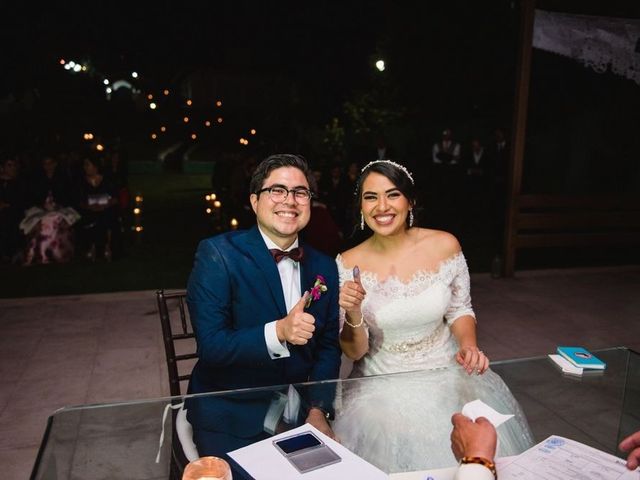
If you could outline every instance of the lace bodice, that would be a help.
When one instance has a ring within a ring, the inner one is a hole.
[[[457,347],[449,328],[454,321],[464,315],[475,316],[471,306],[469,275],[464,255],[460,252],[442,262],[436,271],[417,270],[407,283],[393,275],[380,282],[375,272],[361,271],[361,282],[367,293],[362,308],[369,334],[369,351],[354,367],[354,375],[369,375],[438,367],[452,364]],[[338,254],[337,262],[341,286],[345,281],[354,279],[352,271],[344,266],[342,257]],[[344,322],[344,311],[341,311],[341,322]]]

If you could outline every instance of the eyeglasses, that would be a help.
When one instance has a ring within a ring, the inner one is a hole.
[[[275,203],[284,203],[290,193],[292,193],[295,200],[299,205],[307,205],[313,196],[313,192],[305,188],[298,188],[288,189],[283,186],[274,186],[270,187],[264,188],[256,192],[257,196],[266,191],[269,192],[270,199]]]

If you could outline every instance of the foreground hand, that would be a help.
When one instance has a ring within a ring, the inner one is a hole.
[[[457,353],[455,357],[456,361],[466,370],[468,374],[476,373],[479,375],[484,373],[488,368],[490,363],[488,357],[480,350],[476,346],[472,347],[462,347]]]
[[[361,304],[365,297],[366,292],[361,283],[357,268],[356,267],[353,281],[346,281],[340,289],[339,298],[339,305],[346,313],[352,322],[358,322],[362,315],[361,310]]]
[[[324,434],[330,437],[331,439],[336,440],[335,434],[329,425],[324,413],[324,412],[316,408],[311,408],[307,417],[306,422],[310,424]]]
[[[486,418],[482,417],[477,418],[475,422],[460,413],[455,413],[451,420],[454,427],[451,434],[451,448],[455,456],[458,460],[464,456],[474,456],[483,457],[493,462],[495,454],[497,441],[497,434],[494,426]]]
[[[626,465],[628,469],[633,470],[637,468],[640,464],[640,431],[638,431],[633,434],[623,439],[619,446],[620,451],[629,452]]]
[[[304,345],[312,338],[315,327],[315,319],[311,314],[304,312],[305,305],[310,292],[305,292],[299,301],[291,310],[285,318],[276,321],[276,332],[279,340],[288,342],[295,345]]]

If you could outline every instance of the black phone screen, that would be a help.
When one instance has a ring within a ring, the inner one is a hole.
[[[286,455],[294,452],[321,445],[320,440],[310,433],[306,433],[274,442]]]

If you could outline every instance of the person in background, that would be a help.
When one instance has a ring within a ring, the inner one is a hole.
[[[318,190],[315,174],[309,177],[310,190],[315,194],[311,200],[311,215],[310,220],[304,230],[304,237],[305,241],[322,252],[334,258],[340,250],[342,243],[342,233],[328,210],[327,205],[323,202]]]
[[[455,165],[460,162],[461,150],[460,144],[454,141],[452,130],[448,128],[443,131],[441,140],[434,144],[432,150],[432,160],[434,164]]]
[[[81,218],[77,211],[70,207],[71,201],[71,191],[68,177],[61,171],[55,158],[50,155],[44,155],[41,162],[41,169],[33,178],[31,183],[30,208],[25,212],[25,216],[19,226],[27,237],[27,244],[24,260],[25,265],[69,262],[73,258],[74,250],[74,239],[72,225]]]
[[[112,255],[111,241],[114,230],[118,228],[117,191],[115,186],[103,173],[99,160],[90,153],[83,158],[83,172],[79,184],[77,194],[77,202],[82,218],[78,225],[84,251],[87,259],[93,261],[97,258],[103,258],[107,261],[111,261]]]
[[[19,163],[16,157],[6,156],[0,165],[0,260],[4,263],[15,263],[19,261],[23,240],[19,230],[19,225],[21,220],[24,215],[24,211],[26,200],[26,190],[20,175]]]

